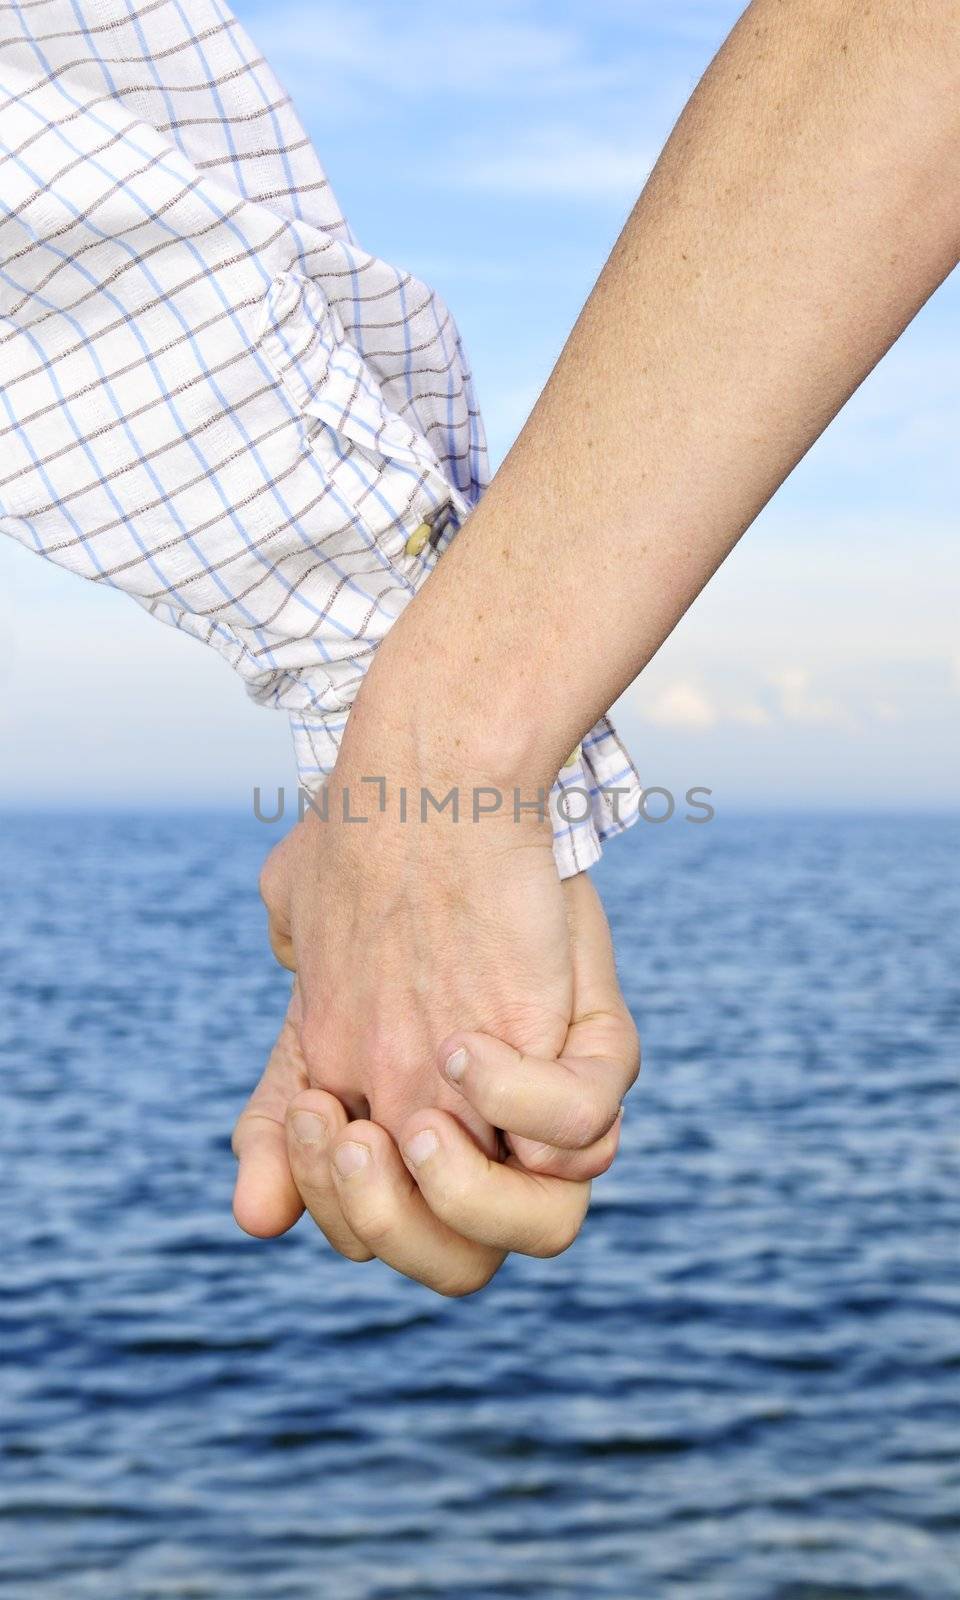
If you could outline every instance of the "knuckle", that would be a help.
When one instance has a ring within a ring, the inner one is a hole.
[[[475,1097],[487,1120],[495,1127],[508,1126],[514,1099],[513,1086],[510,1080],[498,1072],[489,1076],[477,1073],[474,1078]]]
[[[300,1046],[308,1068],[320,1067],[325,1069],[338,1060],[336,1034],[335,1029],[331,1026],[329,1014],[325,1009],[311,1008],[305,1012],[299,1031]],[[325,1070],[324,1081],[329,1075]]]
[[[469,1183],[458,1175],[446,1173],[430,1185],[428,1203],[435,1215],[456,1231],[463,1232],[470,1228],[475,1209],[471,1201],[471,1191]]]
[[[376,1254],[387,1245],[396,1228],[396,1215],[393,1207],[380,1201],[375,1201],[362,1207],[355,1208],[343,1202],[350,1226],[361,1241]]]
[[[574,1242],[578,1236],[584,1219],[584,1209],[561,1219],[552,1221],[528,1253],[540,1258],[552,1258],[564,1253]]]
[[[335,1250],[345,1258],[358,1264],[363,1264],[375,1259],[373,1252],[360,1243],[342,1242],[334,1246]]]
[[[606,1141],[596,1152],[591,1152],[587,1154],[578,1171],[577,1176],[582,1179],[588,1181],[601,1176],[609,1170],[613,1163],[616,1155],[616,1146]]]
[[[564,1120],[563,1137],[557,1141],[570,1148],[583,1149],[594,1143],[608,1131],[617,1111],[617,1105],[611,1106],[608,1098],[598,1086],[583,1085]]]
[[[274,958],[279,965],[292,973],[297,971],[294,947],[291,939],[280,931],[271,919],[268,924],[268,938]]]
[[[476,1293],[490,1282],[502,1263],[502,1257],[489,1263],[476,1264],[469,1269],[454,1273],[434,1285],[436,1292],[447,1298],[463,1298]]]
[[[250,1121],[253,1114],[250,1109],[246,1108],[237,1119],[232,1130],[231,1141],[231,1150],[236,1160],[240,1159],[242,1145],[250,1127]]]
[[[628,1070],[627,1088],[632,1087],[639,1077],[642,1061],[642,1050],[639,1032],[633,1019],[628,1012],[625,1018],[625,1057]]]
[[[563,1161],[565,1152],[557,1146],[549,1143],[535,1144],[524,1143],[520,1157],[522,1166],[528,1171],[538,1173],[549,1173],[558,1161]]]

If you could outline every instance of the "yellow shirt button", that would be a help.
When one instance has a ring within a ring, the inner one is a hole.
[[[412,557],[419,556],[429,541],[432,531],[431,525],[423,521],[408,538],[405,544],[405,554]]]

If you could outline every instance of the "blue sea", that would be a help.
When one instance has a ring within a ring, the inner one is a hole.
[[[245,1239],[231,1221],[230,1124],[259,1072],[283,1007],[287,978],[268,961],[254,878],[273,831],[236,816],[8,817],[0,820],[0,1226],[0,1594],[11,1600],[412,1600],[532,1596],[542,1600],[943,1600],[960,1596],[960,1303],[958,1185],[960,1018],[960,822],[948,818],[719,817],[711,824],[642,825],[610,848],[598,877],[617,936],[624,987],[645,1039],[645,1069],[628,1105],[621,1159],[601,1181],[581,1240],[557,1261],[512,1260],[484,1294],[447,1303],[381,1267],[335,1259],[308,1222],[272,1244]]]

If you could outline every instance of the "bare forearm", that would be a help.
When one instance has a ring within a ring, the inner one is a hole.
[[[767,500],[957,260],[960,223],[960,3],[899,0],[755,0],[716,58],[677,125],[533,413],[479,508],[386,643],[370,679],[373,696],[402,677],[407,697],[422,691],[451,712],[432,758],[455,771],[454,738],[472,744],[480,764],[495,749],[507,769],[549,777],[581,734],[640,671]]]

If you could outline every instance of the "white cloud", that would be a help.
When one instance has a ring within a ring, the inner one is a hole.
[[[667,652],[649,666],[623,700],[631,716],[659,727],[696,732],[734,726],[763,732],[778,741],[789,728],[827,729],[868,738],[875,728],[918,719],[925,707],[936,715],[956,692],[953,663],[944,658],[910,662],[878,659],[834,665],[824,673],[805,668],[750,664],[734,667],[696,652],[685,652],[680,659],[696,669],[696,676],[675,678],[670,670],[680,652]]]
[[[817,726],[850,726],[854,720],[848,707],[843,704],[836,692],[814,687],[811,671],[799,668],[789,668],[772,674],[769,681],[778,694],[780,716],[788,723],[794,722]]]
[[[722,723],[731,723],[754,728],[768,728],[774,720],[769,711],[757,700],[737,698],[736,694],[708,693],[698,684],[691,681],[678,681],[671,684],[656,696],[646,710],[646,719],[660,726],[693,730],[711,728]]]
[[[828,686],[815,681],[811,672],[797,667],[759,672],[733,673],[715,665],[708,674],[712,684],[709,692],[695,679],[674,680],[645,694],[652,679],[641,677],[635,691],[635,707],[644,721],[663,727],[693,731],[710,729],[720,724],[733,724],[752,729],[773,731],[788,724],[852,729],[862,717],[864,711],[880,720],[893,721],[900,715],[895,702],[871,700],[860,705],[861,718],[854,715],[853,700],[849,684]],[[647,671],[656,680],[656,667]]]
[[[717,720],[717,710],[700,688],[690,682],[675,682],[662,691],[645,711],[647,720],[663,726],[696,729],[711,727]]]

